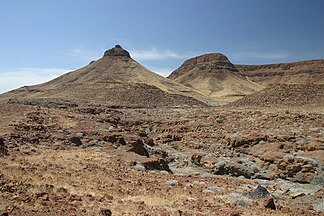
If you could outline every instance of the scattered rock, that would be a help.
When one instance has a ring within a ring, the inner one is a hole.
[[[293,193],[288,193],[290,194],[288,195],[294,199],[300,197],[305,196],[305,194],[301,192],[291,192]]]
[[[270,195],[270,194],[266,188],[260,185],[258,185],[256,189],[253,191],[248,193],[247,195],[253,198],[264,198]]]
[[[314,142],[309,142],[311,143],[307,144],[306,149],[308,151],[323,150],[324,150],[324,144],[318,141],[312,141]]]
[[[78,146],[82,145],[82,141],[81,141],[80,137],[74,136],[75,137],[71,137],[69,140],[71,143],[77,146]]]
[[[167,183],[169,186],[176,186],[178,182],[177,180],[168,180]]]
[[[81,138],[85,135],[81,132],[78,132],[78,134],[77,132],[75,136]]]
[[[241,213],[237,211],[234,211],[230,213],[230,216],[240,216],[241,214]]]
[[[101,139],[107,142],[109,142],[119,145],[126,145],[127,143],[123,136],[119,134],[102,134],[101,137]]]
[[[137,163],[132,167],[135,169],[139,171],[146,171],[146,170],[145,166],[139,163]]]
[[[127,143],[131,146],[129,150],[127,151],[130,151],[140,155],[149,157],[149,154],[147,150],[144,145],[143,140],[140,138],[135,138],[129,139],[128,137]]]
[[[0,156],[8,155],[8,151],[4,142],[5,141],[1,136],[0,139]]]
[[[151,146],[151,147],[155,146],[154,140],[151,138],[146,138],[144,141],[146,145]]]
[[[226,161],[220,161],[215,164],[213,168],[213,174],[220,175],[229,175],[239,177],[239,176],[243,176],[246,178],[250,178],[253,176],[254,172],[246,166],[243,165],[236,162],[228,161],[224,160]]]
[[[218,191],[220,188],[217,186],[211,186],[207,188],[209,189],[208,190],[214,191]]]
[[[99,215],[102,216],[112,216],[112,214],[111,210],[107,209],[102,209],[104,210],[101,210]]]
[[[266,207],[264,208],[270,208],[268,209],[276,210],[276,208],[273,198],[272,197],[270,198],[266,201],[264,206]]]
[[[146,170],[164,170],[170,173],[172,173],[172,172],[169,167],[168,162],[161,158],[157,158],[144,162],[143,161],[143,166],[144,166]]]
[[[251,132],[246,134],[242,136],[238,136],[234,139],[232,140],[231,138],[230,143],[232,147],[240,147],[244,145],[253,145],[257,144],[261,141],[267,141],[268,137],[268,135],[261,134],[257,132],[253,131]]]
[[[324,185],[324,171],[321,172],[312,179],[311,183],[317,185]]]

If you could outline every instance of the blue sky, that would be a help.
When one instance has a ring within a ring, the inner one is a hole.
[[[121,44],[125,49],[129,50],[133,58],[148,68],[165,76],[178,67],[185,59],[206,53],[221,52],[228,56],[233,63],[252,64],[287,62],[309,59],[319,59],[324,58],[324,0],[186,0],[37,0],[2,0],[0,10],[0,93],[21,86],[39,83],[53,78],[67,71],[77,69],[102,56],[103,52],[117,44]]]

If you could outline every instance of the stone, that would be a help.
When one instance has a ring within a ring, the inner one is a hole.
[[[284,157],[285,153],[281,152],[269,152],[271,151],[264,153],[261,157],[261,159],[267,162],[272,162],[277,161]]]
[[[176,186],[178,182],[177,180],[168,180],[167,183],[169,186]]]
[[[74,136],[75,137],[71,137],[69,140],[71,143],[77,146],[78,146],[82,145],[82,141],[81,141],[80,137]]]
[[[316,174],[315,173],[311,173],[307,172],[308,173],[298,172],[294,177],[294,179],[293,180],[297,182],[304,183],[308,183],[312,182],[312,181],[314,178]]]
[[[81,138],[85,135],[81,132],[78,132],[78,134],[77,132],[75,136]]]
[[[128,141],[129,146],[130,144],[130,149],[127,151],[133,152],[140,155],[149,157],[149,154],[146,148],[145,147],[143,142],[142,139],[133,139],[135,140]]]
[[[241,215],[240,212],[236,211],[234,211],[230,213],[230,216],[240,216]]]
[[[172,173],[172,171],[170,169],[167,161],[161,158],[154,158],[142,163],[146,170],[164,170],[170,173]]]
[[[139,163],[135,163],[137,164],[133,166],[133,168],[139,171],[146,171],[146,170],[145,166]]]
[[[203,192],[204,193],[214,193],[214,191],[208,189],[204,189]]]
[[[200,154],[193,154],[191,157],[191,162],[199,166],[203,165],[201,163],[201,161],[203,156]]]
[[[8,151],[6,146],[4,142],[5,141],[1,136],[0,138],[0,156],[8,155]]]
[[[112,216],[112,214],[111,210],[107,209],[102,209],[104,210],[101,210],[99,215],[102,216]]]
[[[213,168],[213,174],[220,175],[229,175],[238,177],[239,176],[243,176],[246,178],[251,178],[254,174],[252,170],[249,167],[239,163],[231,161],[224,160],[216,163]]]
[[[253,191],[248,193],[248,197],[249,196],[253,198],[264,198],[270,195],[270,194],[266,188],[260,185],[258,185],[256,189]]]
[[[207,190],[216,191],[220,189],[218,186],[211,186],[207,188],[209,189]]]
[[[270,208],[268,209],[276,210],[276,206],[272,197],[270,198],[266,201],[264,206],[266,207],[264,208]]]
[[[305,196],[305,194],[301,192],[292,192],[288,194],[290,195],[289,196],[293,198],[294,199],[300,197]]]
[[[321,172],[312,179],[311,183],[315,185],[324,185],[324,171]]]
[[[265,142],[266,141],[268,140],[268,135],[261,134],[255,131],[252,131],[252,132],[245,134],[242,136],[238,136],[233,140],[231,140],[231,146],[234,147],[240,147],[244,145],[253,145],[257,144],[261,141]]]
[[[154,140],[151,138],[146,138],[144,141],[146,145],[151,146],[151,147],[155,146]]]

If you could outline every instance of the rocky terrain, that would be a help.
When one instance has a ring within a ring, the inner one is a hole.
[[[254,82],[264,85],[275,84],[275,83],[286,84],[324,84],[324,59],[320,60],[312,60],[290,63],[273,64],[261,65],[235,65],[236,68],[248,78]]]
[[[253,93],[262,89],[262,86],[247,79],[243,75],[229,60],[225,55],[218,53],[213,53],[200,56],[186,60],[179,68],[171,73],[168,78],[186,86],[190,87],[211,98],[218,101],[227,102],[236,100],[247,94]]]
[[[1,104],[1,117],[11,121],[1,121],[1,129],[0,155],[0,211],[12,215],[111,215],[153,215],[323,215],[324,181],[323,169],[324,165],[323,114],[299,112],[275,112],[218,108],[116,109],[102,107],[48,108],[15,104]],[[21,112],[20,116],[15,115],[17,110]]]
[[[266,88],[256,93],[247,96],[228,105],[230,106],[237,107],[266,107],[270,108],[293,109],[303,109],[306,111],[324,111],[324,85],[310,84],[272,84]]]
[[[126,50],[118,45],[104,53],[104,57],[76,71],[68,73],[49,82],[34,86],[25,87],[0,95],[0,212],[1,216],[12,215],[192,215],[228,215],[232,216],[251,215],[324,215],[324,84],[307,83],[269,85],[260,78],[249,76],[249,71],[258,69],[232,64],[223,54],[208,54],[188,60],[167,79],[155,74],[134,61]],[[318,77],[318,73],[309,72],[309,76]]]

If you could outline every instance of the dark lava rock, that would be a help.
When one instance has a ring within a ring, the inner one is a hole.
[[[112,134],[110,135],[103,135],[102,139],[105,141],[110,142],[115,144],[126,145],[127,143],[123,136],[119,134]]]
[[[144,145],[143,141],[141,139],[138,139],[134,140],[130,142],[129,143],[131,147],[129,150],[130,151],[140,155],[149,157],[149,154],[147,150]]]
[[[144,162],[143,165],[144,166],[146,170],[159,170],[163,171],[162,170],[166,171],[170,173],[172,173],[172,172],[169,167],[168,162],[161,158],[157,158],[159,159],[152,159],[149,161]]]
[[[113,48],[108,50],[104,53],[104,57],[109,56],[109,57],[116,56],[122,56],[126,57],[131,58],[129,52],[123,49],[120,45],[117,45]]]
[[[264,206],[266,207],[264,208],[270,208],[268,209],[276,210],[276,208],[273,198],[272,197],[270,198],[266,201]]]
[[[249,196],[253,198],[264,198],[270,195],[270,194],[266,188],[260,185],[258,185],[256,189],[253,191],[248,193],[248,197]]]
[[[147,138],[144,140],[145,144],[146,144],[152,147],[155,146],[154,140],[151,138]]]
[[[78,146],[82,145],[82,141],[81,141],[80,137],[74,136],[75,137],[71,137],[69,140],[71,143],[77,146]]]
[[[112,216],[112,214],[111,210],[107,209],[103,209],[105,210],[101,210],[99,215],[102,216]]]
[[[1,136],[0,139],[0,156],[8,155],[8,151],[4,142],[5,141]]]

